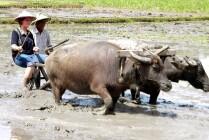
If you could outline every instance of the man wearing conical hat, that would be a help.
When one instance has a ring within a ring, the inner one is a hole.
[[[35,69],[34,64],[38,62],[40,62],[39,61],[34,53],[39,51],[39,48],[35,46],[35,44],[34,39],[32,34],[29,30],[29,27],[34,19],[36,19],[30,12],[23,10],[15,19],[15,21],[19,23],[19,26],[12,31],[11,40],[12,57],[15,64],[21,67],[26,68],[25,71],[23,78],[23,86],[26,91],[28,88],[27,86],[29,81],[32,77],[32,75],[35,71]]]
[[[46,25],[49,20],[50,22],[50,18],[45,15],[41,14],[37,14],[36,19],[33,23],[35,24],[35,26],[32,31],[34,37],[35,43],[35,45],[39,47],[39,52],[40,54],[44,54],[47,47],[51,47],[51,43],[50,36],[48,32],[45,28]]]

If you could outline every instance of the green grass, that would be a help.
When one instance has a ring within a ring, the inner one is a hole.
[[[84,6],[87,7],[108,7],[115,8],[134,9],[142,10],[157,11],[164,11],[171,12],[169,11],[176,12],[200,12],[209,13],[209,0],[22,0],[22,2],[18,4],[16,1],[6,1],[0,0],[0,7],[24,7],[22,8],[29,7],[44,7],[42,8],[51,7],[57,8],[60,7],[72,7],[79,8]]]

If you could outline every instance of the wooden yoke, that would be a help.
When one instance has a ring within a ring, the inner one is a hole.
[[[143,48],[144,51],[148,51],[150,54],[157,55],[161,57],[173,56],[176,55],[176,51],[172,49],[169,48],[169,46],[164,46],[166,47],[159,46],[159,47],[145,48]]]

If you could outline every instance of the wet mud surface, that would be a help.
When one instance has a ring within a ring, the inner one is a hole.
[[[118,102],[116,109],[116,115],[110,116],[97,115],[98,109],[103,108],[103,103],[98,96],[80,96],[68,91],[64,95],[63,99],[65,103],[60,106],[56,106],[51,92],[47,91],[34,90],[28,93],[21,92],[20,83],[24,70],[12,64],[9,46],[10,31],[14,28],[14,25],[0,25],[0,53],[0,109],[1,113],[0,118],[0,135],[4,140],[11,138],[23,140],[79,139],[83,139],[88,140],[92,139],[111,140],[128,139],[132,140],[139,139],[156,139],[160,140],[175,139],[192,139],[196,140],[209,139],[209,134],[207,130],[209,129],[209,94],[194,88],[186,82],[173,83],[173,88],[169,93],[161,92],[158,100],[158,104],[153,106],[148,104],[149,96],[145,94],[142,94],[140,105],[136,105],[130,101],[122,103]],[[120,24],[94,24],[80,25],[76,24],[62,25],[47,25],[54,45],[58,42],[70,37],[70,43],[86,40],[107,40],[118,43],[123,48],[134,48],[142,46],[168,45],[172,48],[177,49],[178,56],[191,56],[198,57],[206,63],[207,69],[209,68],[209,35],[209,22],[177,22],[175,23],[142,23]],[[126,90],[126,98],[130,100],[130,92]]]

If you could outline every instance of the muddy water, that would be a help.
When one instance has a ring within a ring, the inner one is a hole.
[[[0,135],[2,140],[10,140],[11,136],[11,130],[9,126],[1,125],[0,128]]]
[[[67,92],[64,97],[66,102],[72,107],[55,107],[50,93],[37,94],[43,91],[39,91],[31,96],[27,97],[16,96],[18,89],[20,89],[20,82],[24,69],[14,66],[12,63],[9,45],[10,32],[14,27],[14,25],[0,25],[0,91],[2,98],[0,98],[0,110],[4,113],[0,116],[0,120],[12,121],[12,123],[0,125],[0,130],[5,130],[0,132],[0,136],[9,137],[10,135],[3,136],[9,132],[11,135],[26,139],[56,139],[60,138],[65,139],[72,137],[75,139],[163,139],[209,139],[209,134],[207,130],[209,129],[209,94],[194,88],[186,82],[173,83],[173,89],[167,93],[161,92],[159,97],[157,106],[151,106],[147,104],[149,98],[146,94],[142,94],[142,105],[135,105],[131,103],[127,103],[123,104],[119,103],[116,110],[117,115],[105,117],[96,115],[96,117],[91,113],[94,107],[101,106],[101,100],[97,97],[80,96]],[[75,24],[67,25],[49,25],[48,28],[50,32],[53,44],[70,37],[70,43],[76,42],[82,40],[108,40],[115,41],[124,48],[133,48],[140,46],[168,45],[172,48],[177,49],[178,55],[185,55],[197,57],[203,60],[209,70],[209,22],[178,22],[176,23],[141,23],[119,24],[95,24],[79,25]],[[130,97],[130,92],[126,90],[126,96]]]

